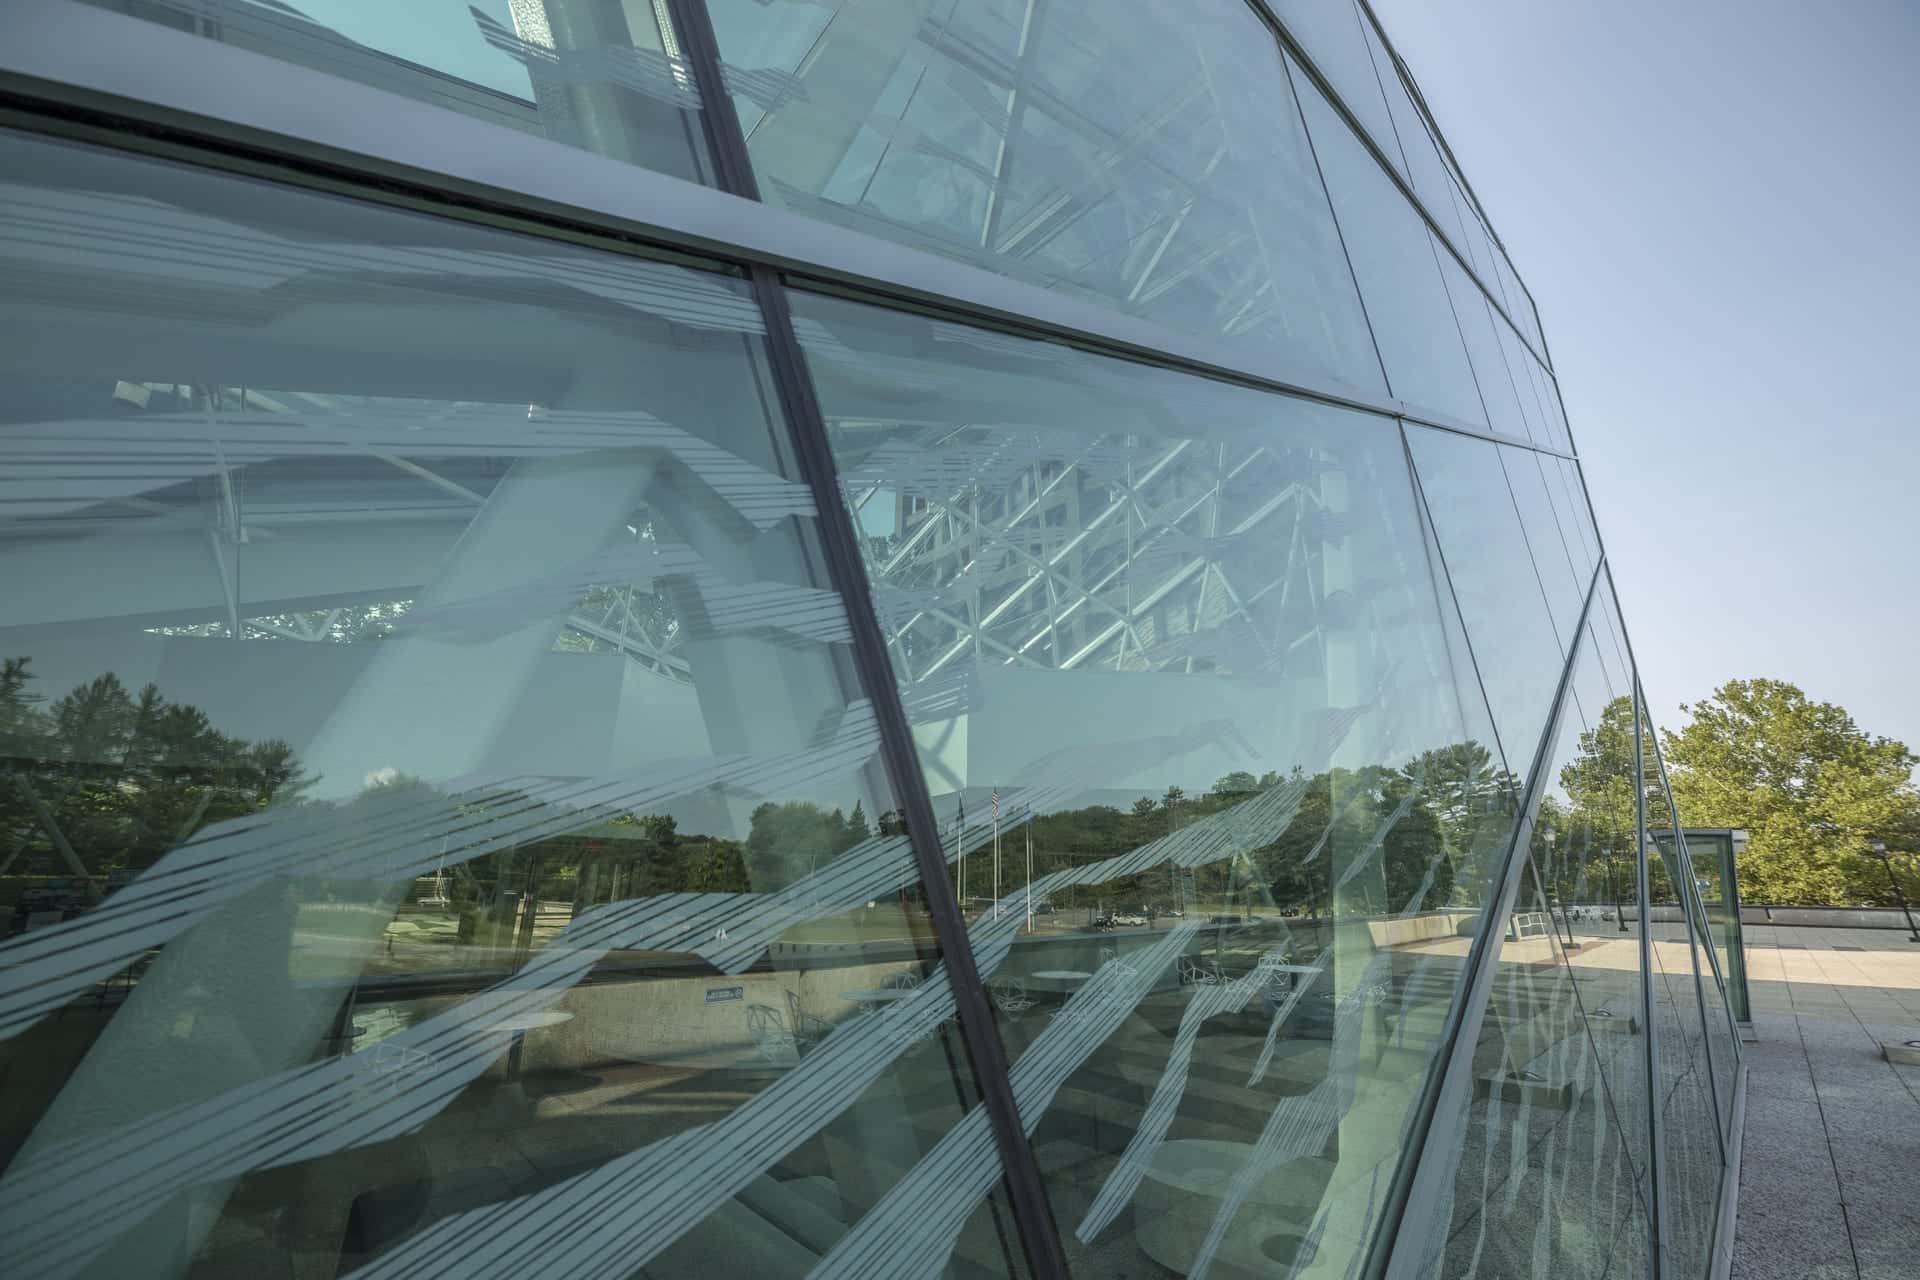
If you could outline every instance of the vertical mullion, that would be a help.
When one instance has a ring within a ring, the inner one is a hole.
[[[1010,1083],[1010,1069],[978,971],[960,905],[950,882],[937,822],[880,627],[870,605],[871,596],[856,531],[841,498],[824,417],[795,331],[783,279],[774,268],[756,263],[748,271],[750,287],[765,322],[768,363],[800,471],[811,492],[830,583],[843,600],[852,633],[853,661],[864,691],[872,701],[882,741],[882,758],[897,802],[904,810],[911,844],[954,995],[958,1026],[993,1132],[1016,1226],[1028,1265],[1039,1280],[1064,1280],[1069,1272],[1036,1161],[1024,1130]],[[667,0],[701,92],[703,123],[720,187],[753,201],[760,198],[739,120],[726,86],[716,38],[703,0]]]
[[[1667,1209],[1663,1186],[1663,1103],[1658,1057],[1659,1025],[1654,1016],[1650,902],[1650,872],[1647,859],[1647,847],[1641,705],[1637,667],[1630,670],[1634,744],[1634,768],[1640,957],[1642,975],[1643,1021],[1647,1031],[1645,1047],[1649,1101],[1649,1141],[1648,1178],[1652,1206],[1649,1216],[1651,1280],[1660,1280],[1666,1271]],[[1629,649],[1629,665],[1634,660]]]
[[[1448,1203],[1447,1184],[1456,1176],[1460,1135],[1435,1135],[1436,1120],[1454,1113],[1474,1086],[1473,1061],[1484,1020],[1505,928],[1519,884],[1558,730],[1572,701],[1573,673],[1581,650],[1577,642],[1560,674],[1551,709],[1535,751],[1499,876],[1465,962],[1467,971],[1455,1004],[1455,1019],[1435,1060],[1442,1064],[1412,1124],[1402,1168],[1412,1163],[1411,1176],[1397,1175],[1374,1237],[1373,1254],[1365,1275],[1408,1280],[1426,1274],[1430,1237],[1427,1226],[1444,1233],[1449,1223],[1409,1222],[1409,1215]],[[1599,574],[1594,575],[1580,617],[1580,635],[1597,594]]]

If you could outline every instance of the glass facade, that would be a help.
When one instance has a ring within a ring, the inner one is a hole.
[[[1732,1248],[1723,1209],[1743,1078],[1724,985],[1725,916],[1677,825],[1533,302],[1366,5],[1206,2],[1125,22],[1071,0],[522,0],[395,7],[251,0],[30,0],[0,60],[0,704],[0,1263],[19,1277],[1303,1277],[1702,1277]]]

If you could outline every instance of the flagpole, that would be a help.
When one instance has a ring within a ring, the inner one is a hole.
[[[1025,815],[1026,857],[1026,895],[1027,929],[1030,934],[1034,927],[1034,913],[1032,892],[1033,872],[1032,849],[1032,813],[1029,805]]]
[[[1001,884],[1000,866],[999,801],[996,787],[993,793],[992,804],[993,844],[993,874],[994,918],[998,920],[1000,912]]]
[[[964,921],[967,907],[966,886],[966,851],[964,827],[964,792],[958,794],[956,814],[955,835],[958,852],[958,894],[961,914]]]

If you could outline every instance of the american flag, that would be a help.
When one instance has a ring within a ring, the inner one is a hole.
[[[997,788],[991,792],[991,801],[992,817],[996,822],[1000,815],[1000,808]]]

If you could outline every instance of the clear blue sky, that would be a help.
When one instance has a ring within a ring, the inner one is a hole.
[[[1911,0],[1449,0],[1372,0],[1538,303],[1651,704],[1663,728],[1684,723],[1678,708],[1733,676],[1775,676],[1848,708],[1865,730],[1920,743],[1920,293],[1920,5]]]

